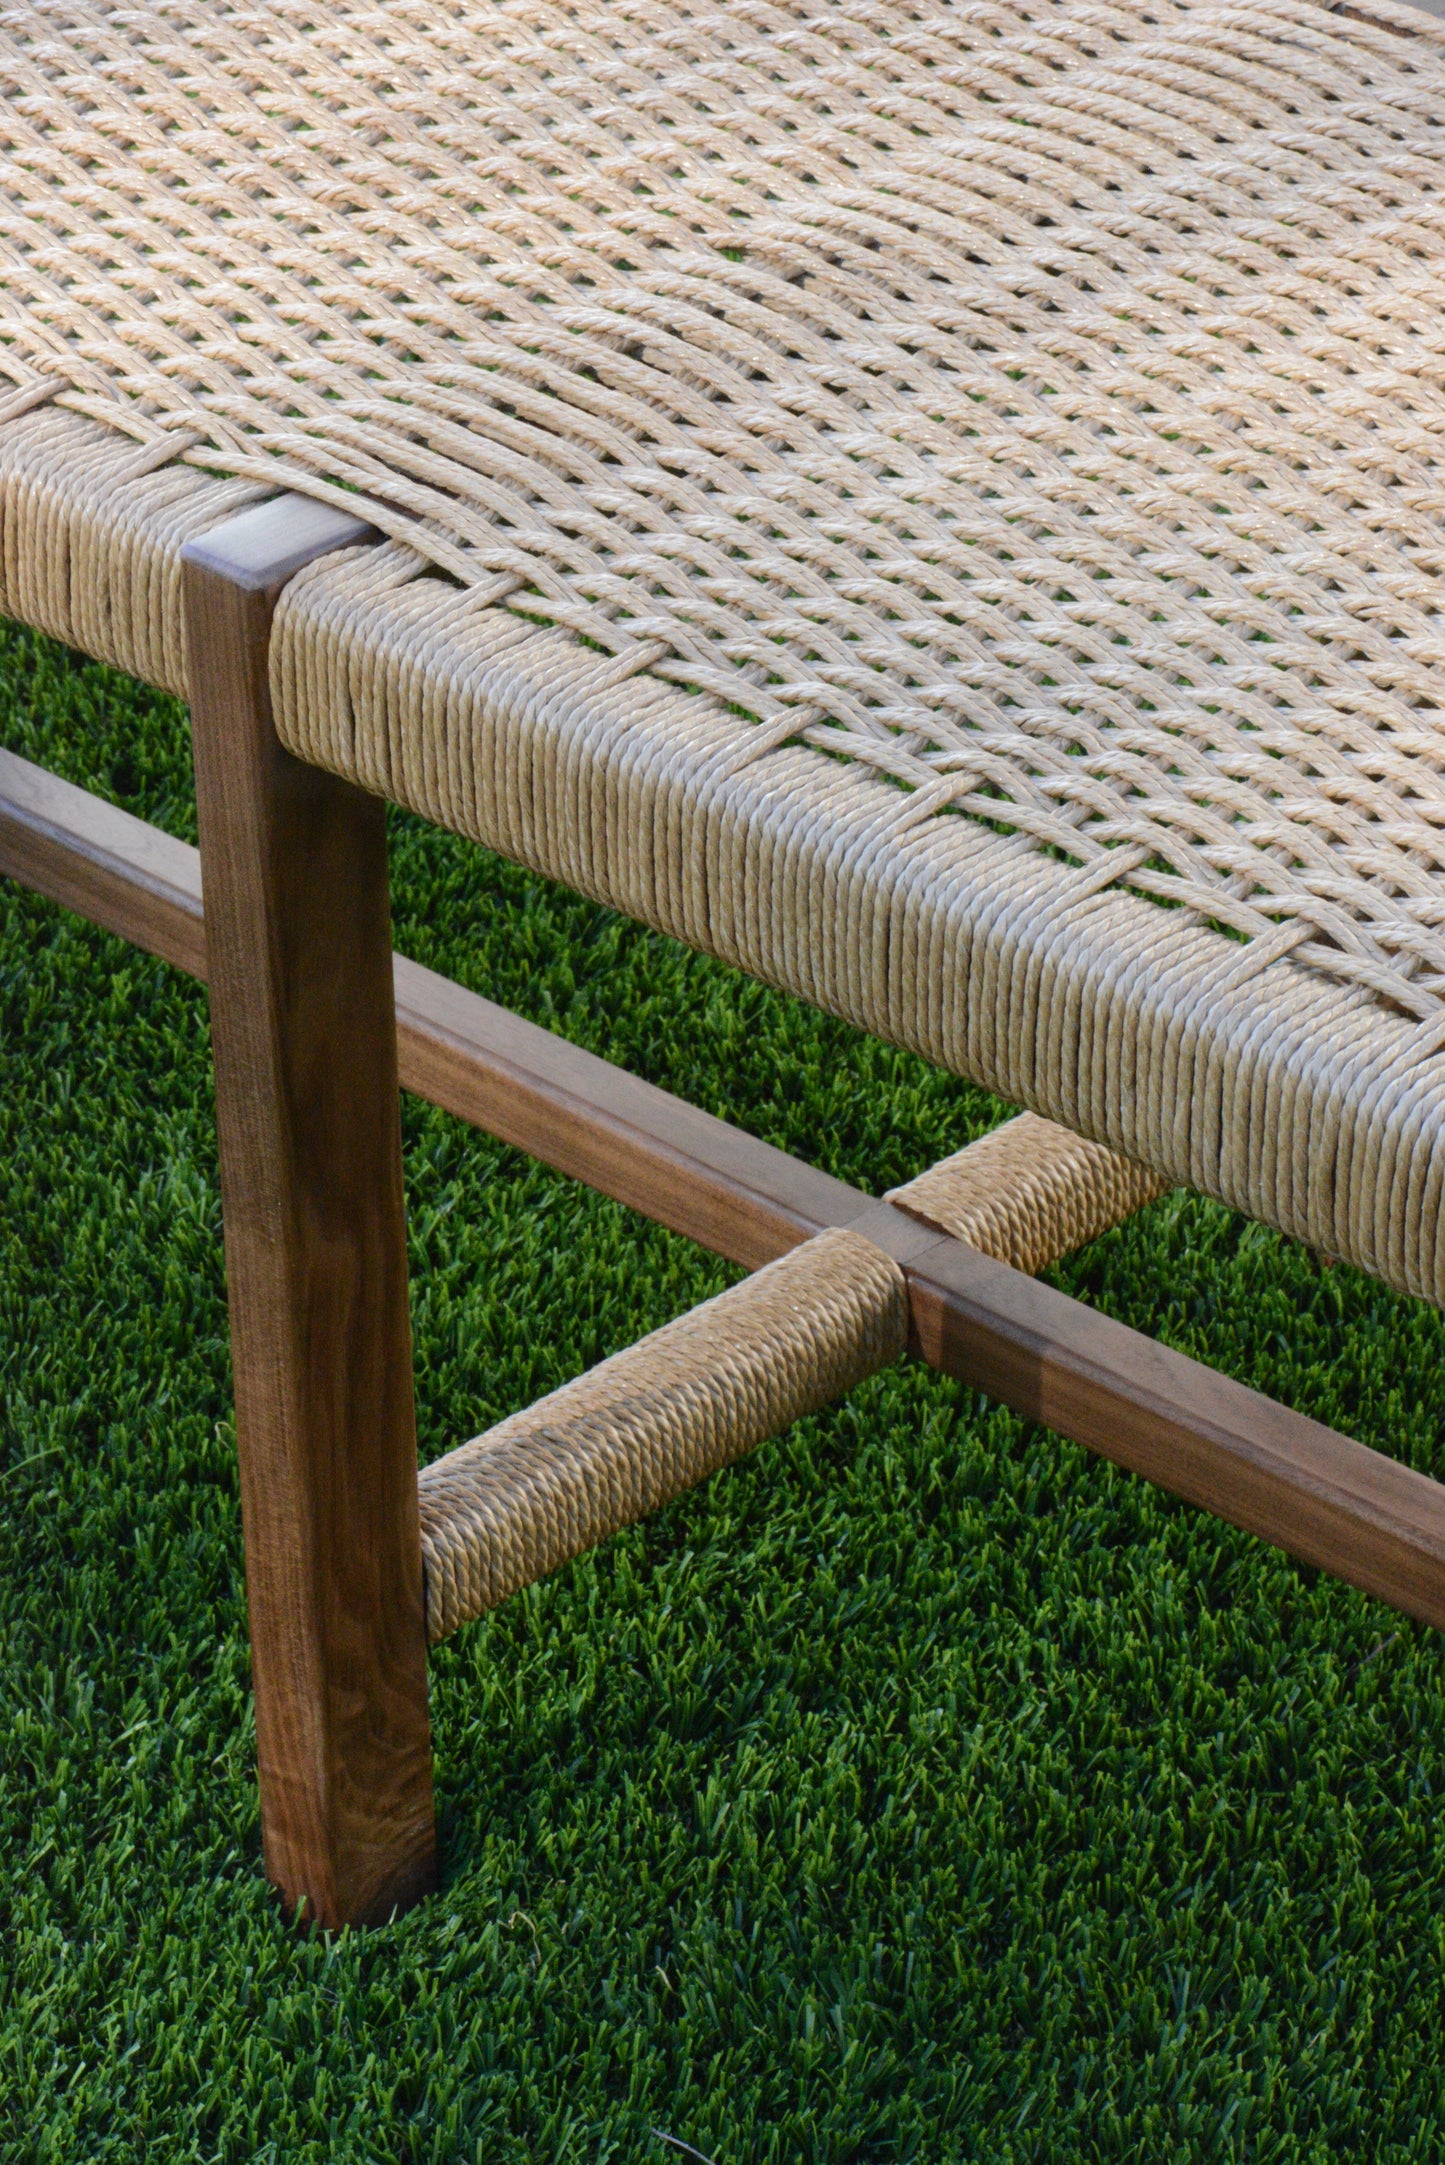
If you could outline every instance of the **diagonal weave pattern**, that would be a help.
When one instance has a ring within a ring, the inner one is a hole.
[[[750,1450],[806,1413],[820,1409],[905,1351],[908,1334],[907,1284],[900,1266],[870,1241],[841,1229],[822,1234],[424,1469],[419,1484],[428,1635],[433,1643]]]
[[[1034,1274],[1123,1221],[1167,1190],[1167,1184],[1145,1168],[1037,1116],[1025,1113],[1007,1122],[887,1195],[887,1200],[1013,1268]]]
[[[39,0],[0,19],[0,425],[54,395],[135,438],[137,465],[180,458],[248,480],[363,493],[383,527],[488,600],[541,613],[654,673],[713,692],[758,718],[757,750],[796,734],[917,788],[894,845],[945,810],[1000,824],[1079,867],[1079,898],[1116,881],[1257,940],[1257,967],[1287,952],[1440,1027],[1445,978],[1438,598],[1445,522],[1445,31],[1387,0],[1333,14],[1299,0],[1139,5],[738,6],[686,13],[648,0],[458,0],[442,11],[413,0],[97,6]]]

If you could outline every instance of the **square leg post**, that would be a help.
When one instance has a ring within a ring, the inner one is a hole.
[[[287,1906],[326,1926],[379,1922],[432,1889],[436,1863],[384,805],[344,781],[292,758],[275,737],[266,666],[272,613],[284,581],[317,555],[373,537],[360,522],[304,499],[284,496],[228,522],[185,551],[185,601],[265,1865]]]

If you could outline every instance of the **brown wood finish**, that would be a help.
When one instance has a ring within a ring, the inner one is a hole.
[[[422,1096],[750,1270],[759,1267],[827,1225],[843,1223],[867,1203],[860,1191],[399,956],[395,975],[403,1083]]]
[[[295,760],[279,746],[270,713],[266,663],[274,602],[285,579],[313,556],[370,537],[361,523],[304,500],[280,498],[225,524],[185,551],[185,597],[228,1283],[266,1868],[288,1906],[325,1925],[376,1923],[428,1891],[436,1874],[384,805],[346,783]]]
[[[1445,1487],[970,1250],[889,1205],[882,1205],[399,957],[395,975],[403,1079],[408,1087],[750,1268],[829,1225],[852,1223],[900,1258],[909,1274],[917,1352],[932,1364],[1121,1465],[1438,1627],[1445,1628]],[[169,843],[163,856],[173,902],[156,903],[154,832],[105,806],[32,768],[0,754],[0,865],[58,898],[99,897],[108,924],[160,952],[188,936],[165,913],[193,910],[195,886]],[[17,826],[25,829],[28,872],[18,867]],[[104,857],[108,886],[89,869]]]
[[[393,973],[402,1086],[748,1268],[760,1267],[824,1224],[842,1222],[865,1203],[858,1191],[399,955]],[[197,851],[15,755],[0,751],[0,870],[199,977],[206,975],[200,863]]]
[[[1437,1628],[1445,1628],[1445,1486],[1381,1454],[914,1220],[884,1204],[854,1223],[905,1264],[910,1290],[912,1347],[925,1361],[1119,1465]]]
[[[0,748],[0,872],[198,978],[205,978],[205,941],[199,854],[195,849],[14,754]]]

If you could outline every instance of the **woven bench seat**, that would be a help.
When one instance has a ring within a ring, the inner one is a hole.
[[[1445,534],[1445,33],[1402,8],[1205,5],[806,11],[518,6],[338,6],[325,37],[287,5],[104,10],[53,0],[4,19],[0,609],[183,694],[178,552],[187,538],[280,485],[355,505],[390,538],[383,550],[317,564],[283,598],[272,675],[282,741],[324,765],[1417,1294],[1445,1301],[1440,1212],[1445,1025],[1440,573]]]
[[[278,612],[273,691],[278,728],[291,749],[578,890],[989,1086],[1004,1096],[1409,1291],[1445,1304],[1445,1234],[1440,1213],[1445,1070],[1428,1025],[1287,956],[1251,974],[1248,946],[1118,887],[1077,899],[1078,872],[1020,838],[947,816],[898,834],[909,803],[884,777],[798,745],[750,760],[752,721],[642,675],[619,682],[614,660],[502,610],[476,610],[465,591],[426,575],[422,560],[397,548],[327,559],[291,582]],[[182,544],[263,491],[172,467],[135,480],[125,446],[87,421],[46,409],[13,424],[0,443],[2,610],[148,679],[183,692],[179,588]]]

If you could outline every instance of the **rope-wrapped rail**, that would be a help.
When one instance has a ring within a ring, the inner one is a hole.
[[[419,1480],[428,1636],[434,1642],[735,1460],[804,1415],[829,1404],[906,1350],[908,1332],[907,1286],[900,1266],[870,1241],[845,1229],[816,1236],[753,1275],[427,1467]],[[1152,1174],[1027,1114],[1006,1124],[894,1193],[893,1199],[1017,1268],[1036,1270],[1127,1217],[1161,1189]]]
[[[419,1479],[428,1636],[434,1643],[626,1524],[634,1522],[810,1412],[823,1407],[902,1354],[907,1345],[908,1305],[903,1271],[881,1248],[845,1230],[820,1235],[426,1468]]]
[[[1027,1113],[1007,1122],[887,1195],[887,1200],[1015,1269],[1032,1275],[1123,1221],[1166,1190],[1168,1184],[1143,1167],[1039,1117]]]

